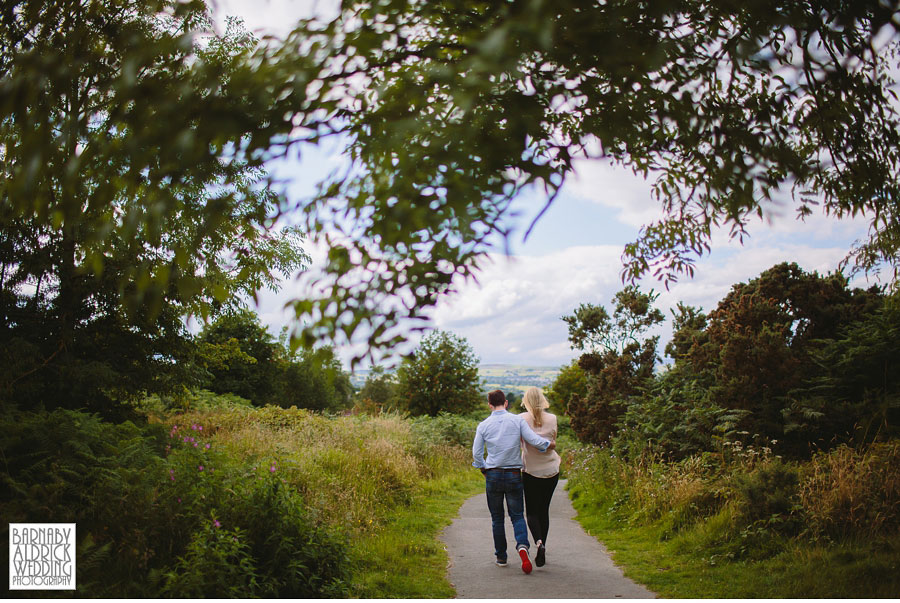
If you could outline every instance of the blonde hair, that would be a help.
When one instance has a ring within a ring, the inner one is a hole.
[[[542,419],[543,409],[549,408],[549,402],[547,401],[540,388],[531,386],[526,391],[523,397],[522,404],[532,416],[536,427],[542,426]]]

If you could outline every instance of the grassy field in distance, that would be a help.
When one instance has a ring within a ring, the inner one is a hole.
[[[534,366],[503,364],[481,364],[478,369],[482,384],[482,389],[486,392],[495,389],[500,389],[506,392],[514,392],[521,396],[527,387],[534,386],[545,388],[556,378],[560,367],[546,366]],[[362,387],[370,371],[362,369],[351,375],[351,383],[358,388]]]
[[[544,388],[551,384],[559,372],[559,367],[498,364],[481,364],[479,368],[479,375],[482,381],[482,390],[487,391],[499,389],[507,393],[513,392],[521,396],[530,385]]]

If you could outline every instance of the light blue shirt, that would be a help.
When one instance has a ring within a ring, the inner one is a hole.
[[[502,409],[493,411],[490,416],[478,425],[473,445],[473,466],[480,469],[501,468],[523,468],[520,443],[522,439],[544,452],[549,446],[551,441],[537,435],[528,425],[520,415],[514,415]],[[487,449],[487,459],[484,458],[485,445]]]

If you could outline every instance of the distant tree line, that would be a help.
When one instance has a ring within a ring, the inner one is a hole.
[[[765,443],[790,456],[803,456],[847,442],[863,442],[897,436],[900,423],[900,298],[877,287],[866,289],[851,288],[843,275],[807,273],[794,263],[781,263],[745,283],[737,283],[710,313],[680,303],[673,312],[673,335],[664,352],[672,360],[659,371],[658,336],[647,336],[650,329],[665,319],[653,305],[658,295],[628,287],[616,294],[611,310],[585,303],[565,318],[573,348],[584,351],[577,361],[562,369],[549,391],[551,398],[565,406],[580,440],[615,447],[624,454],[639,455],[649,449],[676,458],[719,447],[726,441]]]

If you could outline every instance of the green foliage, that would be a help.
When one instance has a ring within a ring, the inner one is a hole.
[[[641,343],[638,336],[665,319],[662,312],[652,306],[660,294],[652,291],[648,294],[641,293],[636,286],[630,285],[615,294],[613,301],[615,305],[611,317],[604,307],[591,304],[583,304],[574,311],[573,315],[561,318],[568,325],[569,337],[573,349],[586,350],[591,353],[606,352],[617,352],[621,354],[628,345]]]
[[[574,348],[588,350],[578,361],[579,366],[587,376],[587,394],[573,397],[568,401],[567,412],[572,420],[572,427],[583,442],[599,444],[607,442],[617,431],[617,422],[626,409],[629,399],[639,394],[652,378],[657,356],[656,349],[659,336],[640,338],[650,328],[663,320],[663,314],[652,305],[659,295],[653,292],[644,295],[635,287],[629,286],[614,295],[615,308],[611,316],[603,307],[583,304],[570,316],[562,317],[569,326],[569,338]]]
[[[861,443],[896,432],[898,399],[893,367],[899,331],[895,296],[887,296],[878,289],[851,289],[843,275],[806,273],[795,264],[781,263],[745,283],[737,283],[709,315],[680,303],[674,315],[674,336],[667,349],[675,364],[653,374],[655,338],[639,345],[633,337],[624,347],[617,343],[623,337],[595,336],[613,323],[605,312],[591,311],[604,319],[588,329],[586,312],[568,318],[574,343],[604,346],[604,354],[584,353],[578,362],[589,378],[588,394],[569,403],[569,412],[581,441],[611,445],[618,453],[634,459],[651,452],[675,460],[706,451],[728,454],[727,443],[765,441],[792,458],[808,457],[817,448],[826,448],[850,441]]]
[[[786,516],[791,514],[798,502],[798,490],[799,478],[797,469],[781,462],[779,458],[752,468],[748,473],[738,473],[735,477],[735,490],[738,495],[742,511],[750,521],[769,520],[774,516]]]
[[[157,489],[162,486],[165,463],[163,458],[164,432],[157,428],[143,429],[129,422],[117,425],[104,422],[95,415],[65,410],[37,413],[5,412],[2,417],[0,448],[4,457],[2,499],[3,516],[10,522],[69,522],[78,524],[77,556],[97,561],[78,565],[77,582],[84,592],[96,596],[115,593],[134,596],[147,595],[146,585],[131,582],[133,576],[146,576],[149,568],[157,564],[171,540],[168,531],[168,510],[159,506]]]
[[[250,463],[226,454],[198,423],[171,430],[167,439],[161,425],[139,428],[132,424],[112,425],[86,413],[58,410],[51,413],[16,413],[4,415],[2,451],[8,461],[2,478],[5,486],[2,501],[4,516],[15,522],[73,522],[78,524],[78,557],[89,561],[78,565],[79,592],[88,596],[157,596],[161,591],[173,596],[239,595],[314,597],[342,595],[347,570],[345,542],[335,535],[333,526],[319,525],[307,510],[299,492],[287,489],[268,466],[255,472]]]
[[[277,389],[272,402],[284,408],[294,406],[328,412],[336,412],[348,408],[351,404],[353,389],[350,378],[332,347],[324,346],[312,349],[303,349],[293,354],[279,367],[280,373],[276,382]]]
[[[276,380],[279,372],[280,348],[275,340],[260,323],[255,312],[244,308],[222,314],[213,322],[205,326],[198,336],[200,362],[210,375],[205,387],[216,393],[231,393],[252,401],[255,405],[263,405],[271,401],[276,390]]]
[[[682,459],[690,455],[719,449],[721,441],[737,439],[738,424],[747,411],[723,409],[710,400],[708,387],[676,366],[655,377],[643,394],[628,401],[618,422],[618,430],[609,443],[618,454],[637,459],[646,453],[659,454],[671,460]]]
[[[445,331],[433,331],[424,337],[417,348],[403,362],[397,371],[398,391],[404,409],[413,415],[425,415],[436,416],[439,412],[464,413],[475,408],[482,399],[478,374],[478,359],[466,339]]]
[[[672,338],[665,348],[666,355],[676,360],[682,359],[690,350],[698,339],[703,337],[707,324],[707,317],[700,309],[677,302],[677,310],[672,310],[673,319]]]
[[[257,41],[233,20],[224,35],[193,36],[201,29],[211,29],[204,2],[108,0],[74,7],[54,0],[20,0],[0,20],[3,74],[2,137],[8,143],[0,187],[9,209],[2,217],[3,223],[31,233],[32,257],[58,253],[59,305],[81,302],[70,288],[112,269],[130,308],[147,306],[154,315],[166,303],[203,313],[239,292],[250,294],[277,281],[274,271],[291,272],[306,260],[296,246],[296,232],[273,227],[280,201],[264,183],[264,152],[277,132],[286,133],[294,126],[284,118],[284,89],[274,90],[262,67],[248,60]]]
[[[571,400],[577,397],[583,397],[587,395],[587,376],[575,359],[568,364],[560,368],[559,372],[553,382],[544,391],[546,397],[551,405],[551,409],[561,414],[565,412]]]
[[[897,2],[728,2],[703,0],[661,3],[506,2],[437,0],[395,3],[343,2],[340,14],[329,22],[301,22],[290,43],[317,51],[313,101],[341,97],[341,108],[315,133],[342,130],[351,166],[322,184],[319,196],[305,207],[309,229],[324,241],[335,228],[344,235],[329,255],[325,299],[298,302],[297,313],[315,315],[306,335],[311,342],[324,334],[370,332],[368,342],[389,347],[399,336],[391,329],[405,319],[420,320],[456,277],[473,276],[494,241],[490,233],[509,233],[516,226],[517,198],[523,190],[542,190],[551,204],[581,157],[608,157],[627,168],[656,178],[654,191],[667,216],[644,229],[638,241],[626,247],[626,279],[652,272],[667,281],[692,272],[695,257],[707,251],[715,228],[724,226],[742,238],[751,219],[770,215],[772,197],[790,189],[798,215],[808,215],[817,204],[834,218],[870,215],[871,233],[852,256],[864,268],[896,263],[898,242],[895,214],[898,195],[898,114],[892,102],[897,60],[892,24]]]
[[[882,304],[882,295],[875,289],[867,291],[849,288],[846,278],[837,273],[824,276],[805,272],[795,264],[782,263],[772,267],[748,282],[734,285],[715,310],[709,313],[705,330],[694,337],[691,347],[680,360],[684,370],[709,387],[710,402],[721,408],[748,411],[740,424],[746,432],[781,441],[785,450],[795,454],[808,453],[809,443],[824,445],[841,431],[819,432],[813,424],[805,429],[796,429],[786,409],[791,408],[794,391],[822,373],[814,360],[815,351],[821,346],[820,340],[836,337],[843,326],[864,318]],[[824,408],[825,413],[837,415],[839,408]]]
[[[179,561],[174,569],[166,575],[166,583],[161,593],[171,597],[200,598],[211,596],[233,598],[239,598],[257,595],[260,589],[259,581],[254,562],[246,542],[246,535],[238,529],[225,530],[215,524],[215,520],[208,520],[199,531],[194,534],[187,548],[187,553]]]
[[[550,205],[581,158],[607,157],[639,173],[656,175],[655,193],[667,215],[626,248],[625,277],[633,280],[650,271],[667,281],[688,273],[720,225],[742,238],[752,216],[767,217],[773,195],[789,188],[801,217],[818,204],[832,217],[870,215],[871,233],[848,258],[864,270],[897,263],[898,116],[892,100],[897,61],[896,36],[890,36],[897,2],[729,2],[698,0],[676,3],[480,2],[345,2],[332,21],[303,20],[285,42],[260,45],[232,22],[223,36],[195,34],[210,29],[205,2],[111,0],[71,6],[60,0],[17,0],[2,17],[0,132],[6,150],[0,178],[4,322],[30,302],[49,304],[53,328],[49,338],[28,337],[32,368],[63,361],[91,296],[82,286],[108,278],[104,296],[153,321],[170,306],[180,313],[213,314],[242,294],[251,295],[305,264],[297,231],[280,228],[279,217],[291,210],[306,234],[328,248],[320,297],[294,300],[299,342],[310,347],[325,338],[364,339],[369,348],[390,348],[405,337],[396,327],[411,322],[420,326],[441,295],[452,290],[459,277],[473,276],[502,236],[517,231],[520,193],[541,187]],[[339,135],[351,165],[321,182],[313,198],[284,201],[261,170],[266,161]]]
[[[88,597],[252,597],[337,598],[364,593],[401,597],[413,592],[451,594],[453,588],[442,580],[447,562],[435,537],[459,502],[474,487],[467,457],[475,420],[452,415],[408,421],[397,416],[327,418],[303,409],[255,408],[237,398],[218,398],[207,392],[193,395],[185,414],[168,416],[164,425],[114,425],[86,413],[59,410],[49,413],[5,413],[0,438],[5,464],[0,509],[11,522],[76,522],[78,526],[78,592]],[[349,545],[351,538],[384,551],[383,558]],[[422,517],[422,510],[440,502],[440,517]],[[422,571],[428,580],[413,578]]]
[[[257,406],[273,404],[286,408],[293,406],[322,411],[336,411],[349,407],[352,388],[349,379],[332,347],[321,347],[291,351],[285,335],[277,342],[261,323],[255,312],[245,309],[225,313],[203,329],[197,340],[199,362],[210,375],[204,385],[216,393],[236,395],[250,400]]]
[[[466,449],[471,449],[477,427],[481,419],[470,416],[466,416],[441,412],[436,417],[422,416],[411,418],[412,430],[416,437],[431,444],[447,444],[459,446]]]
[[[374,366],[356,397],[355,409],[360,412],[375,414],[385,411],[397,410],[399,406],[397,376],[385,372],[382,366]]]
[[[830,437],[846,440],[852,437],[855,442],[869,441],[875,438],[891,438],[900,434],[900,367],[898,361],[900,353],[900,299],[897,293],[884,298],[882,307],[856,317],[856,320],[843,324],[832,338],[822,340],[811,352],[811,358],[816,368],[815,376],[794,392],[795,401],[788,410],[788,419],[792,427],[816,432],[821,441]]]

